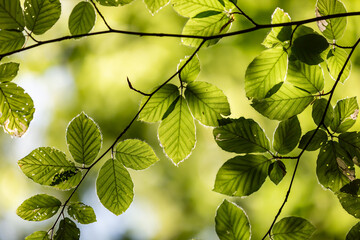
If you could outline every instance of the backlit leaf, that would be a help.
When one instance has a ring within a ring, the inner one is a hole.
[[[357,165],[359,166],[360,158],[360,133],[358,132],[347,132],[339,135],[339,143],[341,147],[345,149],[352,158],[353,162]]]
[[[276,161],[270,164],[268,171],[268,175],[271,181],[277,185],[279,184],[286,174],[286,168],[283,162],[279,160]]]
[[[48,240],[50,239],[48,233],[49,232],[43,231],[37,231],[29,235],[24,239],[26,240]]]
[[[280,122],[274,134],[274,137],[273,146],[276,151],[281,154],[286,154],[292,151],[297,145],[301,136],[301,129],[299,121],[296,115],[293,117],[284,121]]]
[[[188,64],[184,67],[180,73],[180,77],[181,81],[189,83],[189,82],[193,82],[197,77],[200,72],[200,64],[199,59],[197,55],[195,55]],[[189,57],[190,56],[188,56],[181,60],[178,66],[178,70],[188,61]]]
[[[83,1],[77,4],[72,11],[69,18],[69,22],[68,24],[70,32],[72,35],[76,35],[85,34],[91,31],[95,24],[96,19],[96,15],[95,10],[91,3]]]
[[[24,26],[25,26],[23,12],[22,14],[22,9],[20,5],[20,0],[0,0],[0,29],[5,30],[23,30]]]
[[[75,202],[77,203],[71,203],[68,208],[68,212],[69,216],[70,216],[77,221],[82,224],[89,224],[95,222],[96,222],[96,217],[93,208],[84,204],[80,202]]]
[[[353,98],[346,98],[338,101],[334,109],[334,118],[331,124],[331,129],[336,132],[340,133],[345,132],[352,127],[355,123],[358,116],[359,110],[359,108],[356,97],[351,97]]]
[[[228,1],[224,1],[224,5],[223,6],[219,0],[173,0],[172,3],[174,10],[178,12],[182,16],[191,18],[203,12],[210,11],[224,12],[225,9],[229,10],[233,8],[234,8],[233,4]]]
[[[317,126],[319,125],[323,117],[325,111],[326,105],[327,107],[328,102],[326,99],[322,98],[323,99],[318,99],[314,102],[312,112],[312,117],[314,121]],[[327,109],[326,114],[324,120],[324,125],[328,128],[331,124],[333,120],[334,116],[334,112],[333,108],[331,104],[329,104],[329,106]]]
[[[105,6],[115,6],[115,7],[120,5],[120,6],[128,4],[132,2],[134,0],[95,0],[98,2],[102,5]]]
[[[357,218],[360,218],[360,211],[359,207],[360,203],[360,179],[357,179],[349,183],[342,188],[340,190],[337,194],[337,196],[342,206],[348,213]]]
[[[4,82],[11,81],[15,78],[18,72],[19,68],[19,63],[11,62],[7,63],[5,63],[0,65],[0,82]]]
[[[64,219],[60,221],[59,227],[54,237],[54,240],[79,240],[80,238],[80,231],[77,227],[75,223],[71,220],[69,218],[65,217]]]
[[[346,240],[358,240],[360,235],[360,222],[357,223],[357,224],[353,226],[347,234],[346,236]]]
[[[326,132],[320,129],[315,133],[315,134],[308,146],[306,147],[306,151],[314,151],[320,148],[326,142],[328,138]],[[298,147],[303,150],[310,139],[313,135],[315,131],[316,130],[312,130],[303,135],[301,139]]]
[[[169,0],[144,0],[145,3],[147,7],[152,14],[154,14],[156,13],[166,5],[169,3]]]
[[[25,38],[22,32],[14,31],[0,30],[0,54],[3,54],[11,52],[19,49],[23,46],[25,42]]]
[[[311,235],[315,232],[316,228],[308,221],[305,219],[298,217],[287,217],[282,219],[275,224],[273,229],[272,232],[272,236],[274,240],[303,240],[310,239]]]
[[[344,49],[338,48],[334,48],[336,49],[331,49],[326,60],[328,69],[329,72],[331,77],[335,80],[337,80],[338,76],[339,75],[341,70],[345,64],[348,54]],[[341,82],[343,83],[349,78],[351,70],[351,62],[349,61],[346,66],[341,76],[340,81]]]

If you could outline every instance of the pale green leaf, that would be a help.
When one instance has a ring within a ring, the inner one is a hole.
[[[311,235],[315,232],[316,228],[308,221],[305,219],[298,217],[286,217],[277,222],[272,230],[272,236],[274,240],[303,240],[310,239]]]
[[[346,240],[359,240],[360,232],[360,222],[357,223],[357,224],[353,226],[347,234],[346,236]]]
[[[0,65],[0,82],[5,82],[12,81],[16,76],[18,72],[19,68],[19,63],[11,62],[7,63],[5,63]]]
[[[292,151],[297,145],[301,136],[301,129],[299,121],[296,115],[293,117],[284,121],[280,122],[274,134],[274,137],[273,146],[276,151],[281,154],[286,154]]]
[[[343,208],[351,215],[357,218],[360,218],[360,207],[359,209],[360,201],[360,179],[355,179],[355,180],[342,187],[338,193],[337,192],[337,196]]]
[[[337,80],[340,73],[340,72],[345,64],[348,54],[345,49],[338,48],[334,48],[336,49],[331,49],[326,60],[328,69],[329,72],[331,77],[335,80]],[[340,82],[344,83],[349,77],[350,76],[351,68],[351,61],[348,61],[348,62],[340,78]]]
[[[93,119],[92,119],[83,112],[82,112],[73,119],[69,124],[66,131],[66,139],[68,146],[70,152],[76,162],[87,165],[91,164],[97,156],[101,148],[102,142],[102,135],[100,129],[94,121]]]
[[[169,3],[169,0],[144,0],[145,3],[150,12],[154,15],[156,13]]]
[[[359,164],[360,158],[360,132],[345,132],[347,133],[343,133],[338,136],[340,146],[348,152],[348,153],[351,157],[353,161],[356,165],[360,166],[360,162]]]
[[[276,160],[276,161],[270,164],[268,171],[268,175],[271,181],[277,185],[279,184],[286,174],[286,167],[282,161],[278,160]]]
[[[357,97],[354,97],[350,98],[346,98],[338,101],[334,109],[334,118],[331,124],[331,129],[335,132],[336,132],[340,133],[345,132],[352,127],[355,123],[358,116],[359,111],[359,107],[357,101]]]
[[[303,135],[301,139],[298,147],[301,149],[304,149],[306,145],[310,140],[311,138],[311,141],[307,147],[306,146],[306,151],[314,151],[320,148],[326,142],[328,138],[326,132],[320,129],[315,133],[314,137],[312,137],[315,131],[316,130],[312,130]]]
[[[261,155],[246,155],[244,156],[238,156],[231,159],[226,162],[219,170],[216,176],[214,191],[227,195],[232,196],[246,196],[251,194],[255,192],[260,189],[266,178],[268,174],[268,169],[271,162],[265,157]]]
[[[264,51],[251,62],[246,71],[245,78],[245,86],[246,96],[249,98],[254,98],[261,99],[265,98],[270,90],[276,85],[284,81],[286,75],[287,69],[287,54],[282,47],[278,47],[270,49]]]
[[[77,227],[75,223],[70,219],[66,217],[64,219],[60,221],[59,227],[54,237],[54,240],[79,240],[80,238],[80,231]]]
[[[99,198],[101,203],[110,211],[116,215],[122,214],[130,205],[133,200],[134,195],[133,190],[133,183],[129,173],[122,165],[120,161],[113,159],[108,159],[105,163],[101,168],[98,176],[96,182],[96,186],[97,194]]]
[[[61,4],[59,0],[25,0],[24,7],[25,18],[26,24],[27,29],[28,29],[35,34],[42,34],[49,30],[58,20],[61,14]]]
[[[235,240],[233,239],[249,240],[251,235],[250,230],[250,224],[247,216],[245,212],[237,205],[225,199],[222,204],[218,208],[216,214],[215,220],[215,224],[216,232],[220,240]]]
[[[25,42],[25,37],[22,32],[16,31],[14,31],[0,30],[0,54],[3,54],[11,52],[19,49],[22,48]]]
[[[26,240],[48,240],[50,239],[48,233],[49,232],[43,231],[37,231],[29,235],[24,239]]]
[[[284,120],[301,113],[313,100],[314,98],[311,94],[299,89],[288,83],[284,83],[277,92],[270,97],[260,100],[254,99],[251,105],[260,113],[270,119]]]
[[[159,160],[155,154],[152,148],[146,143],[140,140],[134,139],[127,139],[127,140],[119,142],[116,148],[116,159],[122,162],[125,167],[134,169],[139,170],[145,169],[149,167]]]
[[[195,55],[190,61],[182,70],[180,73],[180,77],[181,81],[189,83],[189,82],[193,82],[197,77],[200,72],[200,64],[199,59],[197,55]],[[178,66],[178,70],[180,70],[183,65],[188,61],[189,57],[190,56],[186,56],[184,59],[180,60],[180,62]]]
[[[230,11],[229,10],[235,7],[234,6],[234,5],[228,1],[224,1],[224,5],[223,6],[219,0],[173,0],[172,3],[174,10],[184,17],[192,18],[201,13],[209,11],[223,12],[226,10]]]
[[[207,126],[219,126],[218,119],[222,119],[222,116],[226,116],[230,115],[230,107],[227,98],[221,90],[215,86],[209,83],[205,82],[192,82],[187,85],[185,93],[185,96],[193,116],[203,124]]]
[[[195,136],[195,126],[194,121],[186,101],[183,97],[180,97],[175,106],[173,110],[161,123],[159,127],[158,134],[160,142],[167,156],[177,165],[188,157],[195,146],[196,139]]]
[[[80,202],[75,202],[77,203],[72,203],[69,205],[67,210],[69,215],[70,216],[77,221],[82,224],[89,224],[95,222],[96,222],[96,216],[94,212],[93,208]]]
[[[23,30],[25,25],[24,18],[21,6],[20,5],[20,0],[0,0],[0,29],[5,30]]]
[[[323,115],[325,111],[326,105],[327,107],[328,102],[326,99],[322,98],[323,99],[318,99],[314,102],[312,112],[312,117],[314,121],[317,126],[319,125],[323,117]],[[329,104],[329,106],[326,112],[326,114],[324,120],[324,125],[328,128],[331,124],[333,120],[334,116],[334,112],[333,108],[331,104]]]
[[[95,0],[98,2],[102,5],[105,6],[115,6],[115,7],[120,5],[120,6],[128,4],[132,2],[134,0]]]
[[[96,19],[96,15],[95,10],[91,3],[83,1],[77,4],[72,11],[70,15],[68,24],[71,35],[79,35],[89,33],[93,28],[95,24]]]
[[[60,207],[61,206],[61,202],[56,198],[45,194],[38,194],[26,200],[17,208],[16,213],[18,216],[25,220],[32,221],[42,221],[50,218],[56,214]]]

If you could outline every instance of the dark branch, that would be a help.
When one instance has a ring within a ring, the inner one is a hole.
[[[134,88],[131,83],[128,77],[127,78],[127,82],[130,89],[135,91],[136,92],[140,93],[140,94],[145,96],[149,96],[152,94],[148,94]]]
[[[113,30],[107,22],[105,18],[96,5],[93,0],[90,0],[90,1],[94,7],[97,13],[99,14],[103,21],[106,26],[110,31]]]

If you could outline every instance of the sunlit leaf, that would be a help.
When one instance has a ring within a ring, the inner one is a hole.
[[[293,117],[284,121],[280,122],[274,134],[274,137],[273,146],[276,151],[281,154],[286,154],[292,151],[297,145],[301,136],[301,129],[299,121],[296,115]]]
[[[331,124],[331,129],[336,132],[340,133],[345,132],[352,127],[355,123],[358,116],[359,111],[359,107],[357,101],[357,97],[353,97],[351,98],[346,98],[338,101],[334,109],[334,118]]]
[[[0,82],[4,82],[11,81],[15,78],[18,72],[19,68],[19,63],[11,62],[7,63],[5,63],[0,65]]]
[[[205,82],[192,82],[187,85],[185,93],[185,96],[188,103],[193,116],[203,124],[207,126],[219,126],[218,120],[225,116],[230,115],[230,107],[227,98],[221,90],[215,86],[209,83]]]
[[[71,220],[69,218],[65,217],[64,219],[60,221],[59,227],[54,237],[54,240],[79,240],[80,238],[80,231],[77,227],[75,223]]]
[[[314,102],[312,112],[312,117],[316,125],[319,125],[323,117],[325,111],[326,105],[327,107],[328,102],[326,99],[322,98],[323,99],[318,99]],[[329,104],[329,106],[327,109],[323,124],[327,127],[329,127],[331,124],[333,120],[334,116],[334,112],[333,108],[331,104]]]
[[[260,189],[266,178],[268,174],[268,169],[271,162],[265,157],[261,155],[246,155],[244,156],[238,156],[231,159],[226,162],[219,170],[216,177],[214,191],[227,195],[232,196],[247,196]]]
[[[271,181],[277,185],[279,184],[286,174],[286,167],[282,161],[278,160],[270,164],[268,171],[268,175]]]
[[[298,147],[301,149],[304,149],[307,143],[311,140],[311,141],[307,147],[306,146],[306,151],[314,151],[320,148],[326,142],[328,138],[326,132],[320,129],[315,133],[315,134],[313,138],[312,139],[311,138],[313,135],[315,131],[316,130],[312,130],[303,135],[301,139]]]
[[[130,205],[133,200],[134,193],[133,192],[133,183],[129,173],[128,172],[125,167],[123,167],[120,161],[113,159],[108,159],[105,163],[101,168],[98,175],[96,183],[97,194],[99,198],[101,203],[110,211],[116,215],[122,214]]]
[[[348,54],[344,49],[338,48],[334,48],[336,49],[331,49],[326,60],[328,69],[331,77],[335,80],[337,80],[339,74],[345,64]],[[346,66],[341,76],[340,81],[343,83],[349,78],[351,70],[351,62],[349,61]]]
[[[102,5],[105,6],[113,6],[115,7],[120,5],[120,6],[128,4],[132,2],[134,0],[95,0],[98,2]]]
[[[152,14],[154,14],[158,12],[160,10],[166,5],[169,3],[169,0],[144,0],[145,3],[147,7]]]
[[[50,218],[56,214],[60,207],[61,206],[61,202],[56,198],[45,194],[38,194],[26,200],[17,208],[16,213],[18,216],[25,220],[32,221],[42,221]]]
[[[82,224],[89,224],[95,222],[96,222],[96,216],[92,207],[86,205],[80,202],[75,202],[77,203],[71,203],[68,208],[68,212],[69,216],[70,216],[77,221]]]
[[[0,29],[4,30],[23,30],[23,29],[25,25],[24,18],[21,6],[20,5],[20,0],[0,0]]]
[[[360,218],[360,207],[359,209],[360,203],[360,179],[357,179],[349,183],[340,189],[340,190],[337,194],[337,196],[342,206],[348,213],[357,218]]]
[[[201,13],[209,11],[224,12],[225,8],[227,10],[234,8],[234,5],[228,1],[225,0],[223,6],[219,0],[173,0],[172,3],[174,10],[178,12],[182,16],[191,18]]]
[[[195,55],[188,64],[184,67],[180,73],[180,77],[181,81],[189,83],[189,82],[193,82],[197,77],[200,72],[200,64],[199,59],[197,55]],[[178,66],[178,70],[188,61],[189,57],[190,56],[188,56],[181,60]]]
[[[14,31],[0,30],[0,54],[3,54],[11,52],[19,49],[24,45],[25,41],[25,37],[22,32],[16,31]]]
[[[247,216],[245,212],[237,205],[225,199],[222,204],[218,208],[216,214],[215,220],[215,224],[216,232],[220,240],[232,240],[237,239],[246,240],[250,239],[250,224]]]
[[[26,240],[48,240],[50,239],[48,233],[49,232],[43,231],[37,231],[29,235],[24,239]]]
[[[311,235],[315,232],[316,228],[308,221],[305,219],[298,217],[286,217],[277,222],[272,230],[272,236],[274,240],[303,240],[310,239]]]
[[[49,30],[58,20],[60,18],[61,10],[61,4],[59,0],[25,0],[24,7],[25,18],[26,24],[27,29],[28,29],[35,34],[42,34]]]
[[[70,32],[72,35],[76,35],[85,34],[91,31],[95,24],[96,19],[96,15],[95,10],[91,3],[83,1],[77,4],[72,11],[69,18],[69,22],[68,24]]]
[[[340,146],[345,149],[352,158],[353,162],[357,165],[359,166],[360,156],[360,133],[358,132],[345,132],[347,133],[343,133],[338,136]]]
[[[346,240],[358,240],[360,235],[360,222],[357,223],[357,224],[353,226],[347,234],[346,236]]]

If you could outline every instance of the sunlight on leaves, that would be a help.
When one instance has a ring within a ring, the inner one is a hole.
[[[25,25],[24,17],[23,14],[22,9],[20,5],[20,0],[0,0],[0,29],[5,30],[23,30]]]
[[[316,130],[312,130],[303,135],[301,139],[298,147],[301,149],[304,149],[306,145],[310,140],[311,139],[311,141],[307,147],[306,146],[306,151],[314,151],[318,149],[324,144],[327,142],[328,138],[326,132],[320,129],[315,133],[315,134],[313,138],[310,137],[312,137],[315,131]]]
[[[83,1],[77,4],[72,11],[70,15],[68,24],[71,35],[77,35],[89,33],[93,28],[95,24],[96,19],[96,15],[95,10],[91,3]]]
[[[293,117],[284,121],[280,122],[274,134],[274,137],[273,146],[276,151],[281,154],[286,154],[292,151],[297,145],[301,136],[301,130],[300,123],[296,115]]]
[[[144,0],[145,3],[150,12],[153,16],[156,13],[169,3],[169,0]]]
[[[8,63],[0,64],[0,82],[5,82],[12,81],[17,75],[19,68],[19,63],[11,62]]]
[[[336,81],[342,69],[345,64],[348,54],[344,49],[339,48],[335,48],[330,50],[328,56],[326,60],[327,66],[331,77]],[[349,77],[350,76],[351,68],[351,61],[349,61],[344,69],[340,78],[340,82],[344,83]]]
[[[305,219],[298,217],[287,217],[282,219],[275,224],[273,229],[272,232],[272,236],[274,240],[288,240],[290,239],[295,240],[303,240],[310,239],[311,235],[315,232],[316,228],[308,221]]]
[[[323,99],[318,99],[314,102],[312,110],[312,116],[314,123],[318,126],[320,123],[323,117],[325,111],[326,105],[327,107],[328,102],[326,99],[322,98]],[[327,109],[327,111],[323,122],[326,127],[329,127],[331,124],[334,118],[334,112],[333,108],[331,104],[329,104],[329,106]]]
[[[77,227],[75,223],[70,219],[66,217],[64,219],[60,221],[59,227],[54,237],[54,240],[65,240],[63,239],[70,240],[79,240],[80,238],[80,231]]]
[[[200,72],[200,62],[198,56],[199,55],[195,55],[188,64],[184,67],[180,73],[180,78],[182,82],[184,82],[189,83],[195,81],[198,76]],[[188,56],[183,59],[181,59],[177,69],[180,70],[183,65],[188,61],[189,57],[190,56]]]
[[[335,132],[336,132],[340,133],[345,132],[352,127],[355,123],[358,116],[359,111],[359,107],[357,101],[357,97],[354,97],[350,98],[346,98],[338,101],[334,109],[334,118],[331,124],[331,129]]]
[[[24,45],[25,41],[25,37],[22,32],[5,30],[0,30],[0,54],[3,54],[11,52],[19,49]]]
[[[37,231],[33,233],[26,237],[25,240],[48,240],[50,239],[48,233],[49,232],[43,231]]]
[[[270,164],[268,171],[268,175],[270,179],[274,184],[278,185],[284,177],[285,176],[287,172],[286,173],[286,168],[285,164],[281,161],[280,160],[276,160],[276,161]]]
[[[70,217],[82,224],[89,224],[95,222],[96,222],[96,217],[93,208],[84,204],[80,202],[76,202],[78,203],[73,203],[69,204],[68,209],[68,213]]]

